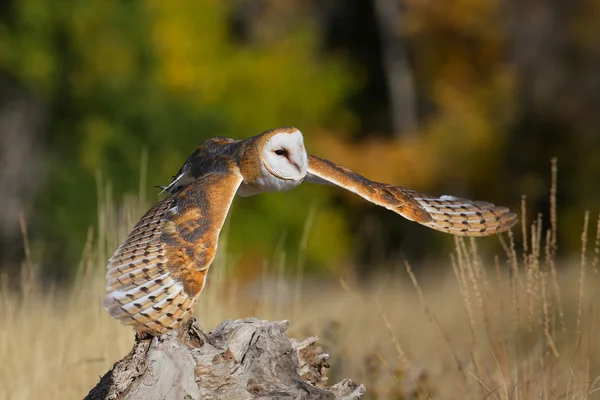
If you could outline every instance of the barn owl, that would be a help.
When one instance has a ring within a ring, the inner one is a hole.
[[[304,182],[326,183],[344,188],[379,206],[384,207],[407,219],[446,233],[467,236],[484,236],[506,231],[516,223],[516,215],[504,207],[495,206],[487,202],[472,201],[452,196],[434,197],[388,184],[372,181],[346,168],[324,159],[306,153],[302,133],[294,128],[281,128],[267,131],[248,139],[240,140],[218,137],[205,140],[187,160],[168,186],[162,188],[169,195],[153,207],[142,217],[124,242],[109,260],[104,306],[113,318],[133,327],[136,331],[159,335],[176,328],[190,318],[199,295],[205,284],[206,276],[217,249],[218,238],[234,196],[252,196],[260,193],[290,190]]]

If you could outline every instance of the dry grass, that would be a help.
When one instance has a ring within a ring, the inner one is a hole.
[[[370,399],[530,399],[599,399],[600,355],[598,347],[600,303],[595,293],[599,283],[598,267],[600,219],[590,228],[590,214],[582,218],[582,251],[577,259],[556,263],[556,209],[551,212],[551,227],[544,233],[539,215],[532,224],[523,224],[522,230],[528,237],[522,249],[516,249],[514,237],[510,235],[502,237],[505,253],[492,260],[481,260],[475,240],[457,240],[445,274],[418,281],[409,264],[401,266],[406,272],[402,278],[381,277],[366,288],[349,278],[325,281],[303,276],[301,261],[285,273],[286,259],[282,254],[266,264],[262,280],[254,283],[232,283],[228,276],[235,263],[227,253],[226,240],[222,241],[216,263],[211,270],[209,283],[197,307],[197,317],[208,330],[224,319],[254,316],[265,319],[291,319],[291,335],[300,338],[316,334],[333,359],[331,379],[351,378],[366,385]],[[110,193],[100,185],[100,204],[97,234],[89,236],[76,283],[68,293],[55,289],[39,294],[33,283],[34,263],[28,258],[24,264],[23,290],[18,294],[6,287],[0,289],[0,399],[74,399],[83,397],[112,363],[128,352],[133,342],[133,332],[110,319],[102,307],[105,261],[135,221],[145,202],[139,198],[130,198],[117,210],[110,200]]]

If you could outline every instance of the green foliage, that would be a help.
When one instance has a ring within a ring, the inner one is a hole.
[[[577,247],[580,210],[591,207],[599,192],[595,184],[600,166],[597,103],[598,35],[594,35],[600,16],[598,2],[577,0],[571,8],[552,1],[536,6],[527,3],[471,0],[443,2],[406,1],[398,15],[401,46],[405,44],[417,103],[419,134],[409,139],[384,130],[392,110],[385,92],[394,71],[386,71],[377,15],[366,15],[373,2],[336,3],[324,8],[299,0],[259,2],[261,6],[244,10],[245,32],[238,35],[232,27],[232,16],[245,2],[182,0],[14,0],[0,10],[0,72],[12,75],[43,102],[46,119],[41,136],[45,169],[32,220],[38,258],[65,275],[78,258],[89,227],[94,225],[97,206],[96,174],[111,183],[115,199],[139,189],[141,154],[148,154],[146,187],[141,189],[153,203],[156,185],[166,184],[199,142],[216,135],[243,138],[277,126],[293,125],[303,130],[309,151],[339,162],[370,178],[426,191],[477,197],[518,209],[521,195],[526,194],[533,208],[546,208],[549,159],[557,155],[564,188],[557,198],[565,203],[561,247]],[[232,251],[247,258],[243,263],[253,269],[256,260],[281,247],[293,258],[299,247],[306,246],[307,266],[317,268],[334,265],[351,251],[351,236],[360,247],[375,240],[356,228],[370,211],[358,210],[365,203],[346,193],[352,212],[332,205],[337,192],[319,187],[302,187],[292,192],[236,200],[228,240]],[[452,239],[415,228],[405,235],[403,220],[376,216],[390,240],[385,255],[411,248],[407,256],[429,255],[430,249]],[[307,216],[315,213],[310,241],[301,243]],[[535,25],[527,22],[540,12],[544,16]]]
[[[293,125],[303,130],[309,144],[311,130],[319,125],[342,129],[349,126],[352,117],[342,108],[342,100],[351,88],[349,75],[341,64],[318,54],[314,32],[307,24],[299,24],[269,43],[244,46],[232,40],[227,29],[228,7],[227,2],[183,0],[168,2],[150,0],[123,2],[100,0],[79,1],[26,0],[15,2],[13,21],[0,24],[0,64],[44,98],[50,112],[43,139],[49,158],[48,183],[39,199],[41,220],[35,229],[47,243],[45,259],[63,260],[65,245],[72,260],[79,255],[88,225],[93,225],[96,206],[95,173],[99,171],[112,183],[117,197],[138,188],[141,151],[148,150],[148,187],[166,183],[196,146],[206,138],[218,135],[243,138],[277,126]],[[339,215],[331,212],[319,191],[307,189],[274,197],[265,196],[237,201],[230,237],[233,249],[272,251],[279,235],[287,232],[289,252],[296,248],[311,204],[318,202],[326,224],[320,224],[321,235],[337,239],[331,247],[311,244],[309,258],[318,264],[338,258],[344,247],[344,228]]]

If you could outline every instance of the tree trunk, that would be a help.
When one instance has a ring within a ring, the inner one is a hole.
[[[0,272],[6,272],[12,277],[17,277],[23,258],[23,238],[21,230],[21,217],[31,209],[38,186],[42,183],[45,174],[42,165],[43,152],[39,144],[45,111],[42,102],[15,78],[0,68],[0,192],[2,197],[0,212]]]
[[[412,71],[409,64],[403,39],[400,34],[401,30],[402,14],[400,0],[374,0],[375,16],[379,26],[381,41],[383,60],[388,89],[393,130],[396,137],[417,136],[418,130],[415,88]]]
[[[150,400],[243,399],[341,399],[348,400],[359,399],[366,393],[363,385],[358,386],[348,379],[330,387],[326,387],[325,369],[329,367],[329,357],[316,343],[316,338],[312,337],[300,342],[287,338],[284,334],[289,325],[289,321],[277,322],[260,321],[252,318],[243,320],[225,321],[207,334],[202,333],[194,318],[180,332],[173,332],[157,337],[136,337],[136,342],[129,354],[115,364],[88,394],[85,400],[140,399]]]

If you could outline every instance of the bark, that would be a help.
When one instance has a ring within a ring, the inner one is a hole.
[[[268,322],[251,318],[246,320],[226,321],[206,334],[201,331],[194,318],[180,331],[156,337],[136,337],[136,342],[129,354],[115,364],[84,399],[89,400],[137,399],[156,400],[183,399],[187,400],[206,399],[339,399],[350,400],[362,398],[365,392],[364,385],[359,386],[347,379],[330,387],[326,386],[327,380],[325,373],[329,365],[329,356],[317,345],[315,336],[300,342],[284,336],[290,322]]]

